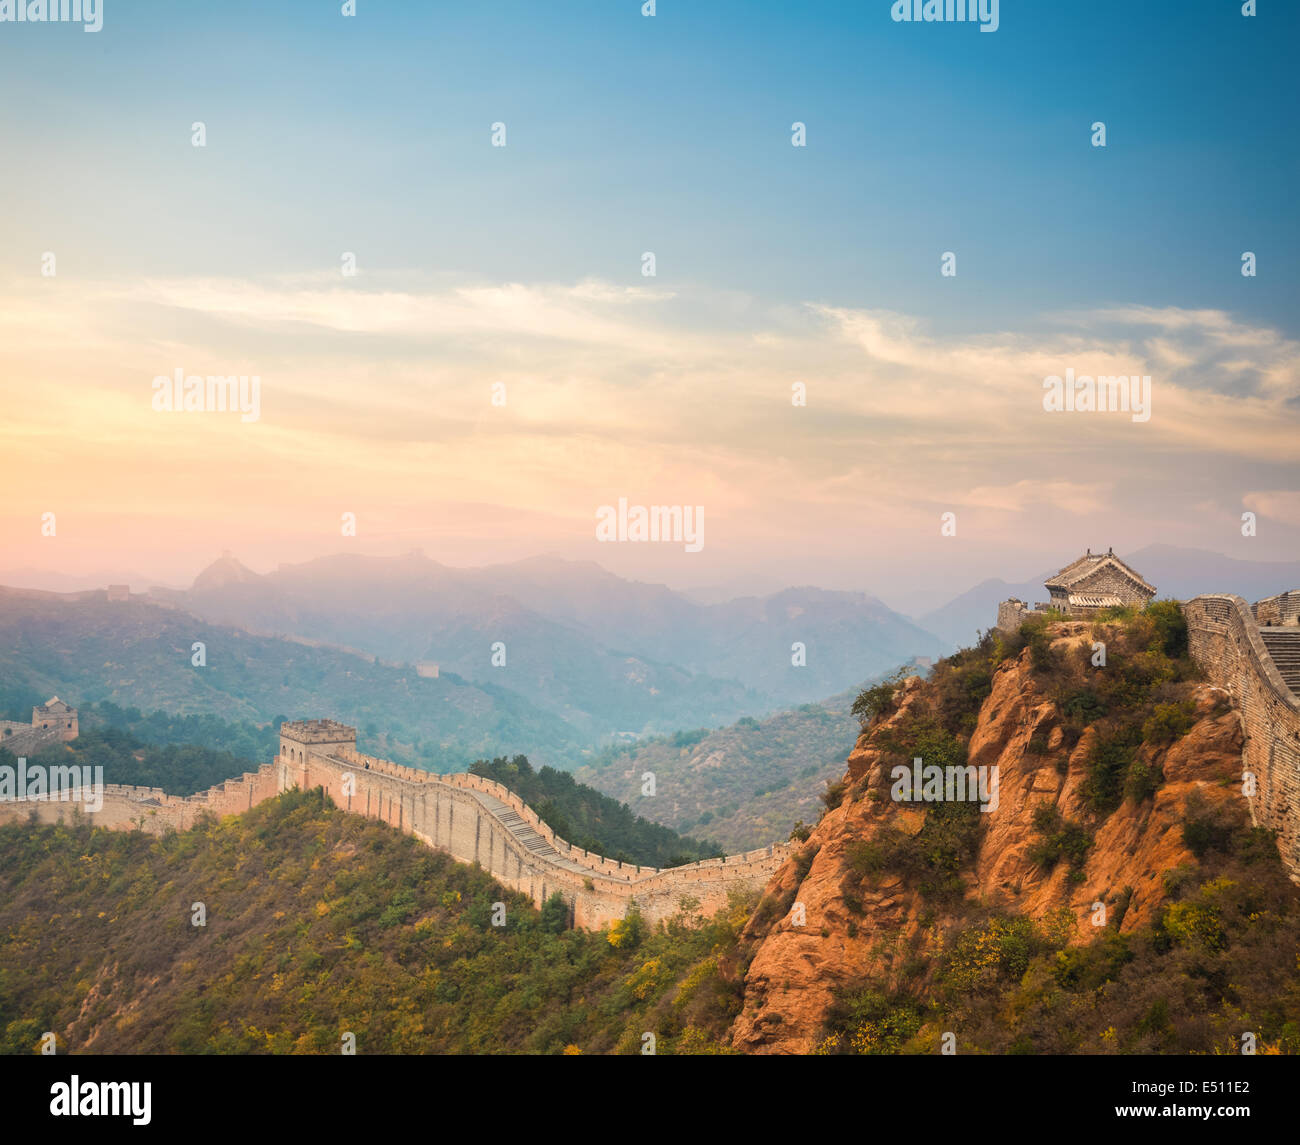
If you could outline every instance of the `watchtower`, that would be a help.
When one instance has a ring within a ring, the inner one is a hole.
[[[356,728],[328,719],[315,719],[302,721],[285,722],[280,729],[279,771],[281,789],[296,785],[303,791],[319,783],[319,777],[314,781],[310,764],[311,758],[336,756],[345,758],[356,750]]]
[[[356,729],[331,719],[315,719],[310,720],[286,722],[280,726],[280,757],[293,762],[303,762],[310,754],[329,755],[345,755],[356,751]]]
[[[46,702],[33,708],[32,725],[34,730],[47,731],[57,729],[63,741],[75,740],[79,734],[77,710],[55,696]]]

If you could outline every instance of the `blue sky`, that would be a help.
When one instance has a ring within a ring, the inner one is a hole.
[[[511,280],[638,279],[640,252],[656,251],[660,279],[752,292],[764,298],[892,307],[962,330],[1105,301],[1232,309],[1293,330],[1297,317],[1297,81],[1293,61],[1300,8],[1268,0],[1251,20],[1233,3],[1002,3],[996,34],[967,25],[892,23],[887,3],[660,2],[652,19],[630,0],[408,5],[361,0],[356,18],[342,18],[335,3],[173,5],[106,0],[104,30],[88,35],[70,26],[0,25],[5,90],[0,126],[20,169],[9,177],[3,262],[12,270],[49,245],[75,243],[89,271],[272,273],[334,264],[339,249],[354,249],[369,268],[435,268]],[[1236,267],[1242,250],[1258,252],[1262,278],[1243,281]],[[936,271],[941,250],[958,253],[958,279],[942,280]],[[210,144],[199,154],[188,146],[191,121],[207,123]],[[508,148],[488,146],[490,123],[507,123]],[[1092,121],[1107,122],[1107,149],[1089,146]],[[808,148],[789,146],[793,121],[808,124]]]
[[[1002,2],[995,34],[969,24],[893,23],[888,2],[659,1],[651,19],[634,0],[408,4],[361,0],[352,19],[334,3],[105,3],[104,28],[0,23],[0,132],[7,160],[0,198],[0,451],[11,471],[0,527],[17,539],[55,502],[79,522],[58,544],[15,542],[15,566],[138,570],[182,582],[225,547],[256,568],[339,549],[339,512],[357,510],[368,523],[354,546],[377,552],[419,547],[454,565],[556,552],[679,586],[745,578],[873,590],[892,602],[1062,565],[1088,545],[1130,551],[1155,541],[1267,560],[1300,552],[1300,344],[1296,50],[1300,5],[1264,0],[1252,19],[1234,2]],[[626,495],[632,503],[707,505],[709,548],[696,554],[595,545],[592,510]],[[149,409],[151,378],[178,370],[261,377],[263,415],[254,425],[160,416]],[[1153,417],[1045,413],[1041,381],[1066,371],[1152,375]],[[938,539],[941,512],[960,513],[959,539]],[[1260,514],[1258,536],[1241,537],[1241,512]],[[509,386],[509,408],[487,403],[493,382]],[[355,252],[361,275],[340,277],[343,251]],[[39,276],[44,251],[58,254],[58,277]],[[957,277],[939,275],[941,252],[957,253]],[[808,382],[808,406],[791,407],[793,383]],[[1239,274],[1245,250],[1257,253],[1258,277]],[[192,122],[206,124],[207,147],[191,147]],[[1096,120],[1107,124],[1107,148],[1089,142]],[[807,147],[791,147],[793,122],[806,124]],[[655,252],[657,276],[641,276],[642,252]],[[498,120],[509,145],[490,146]]]

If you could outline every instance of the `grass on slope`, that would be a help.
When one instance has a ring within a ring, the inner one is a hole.
[[[343,1033],[354,1033],[359,1053],[640,1053],[643,1032],[655,1033],[658,1053],[714,1052],[740,1001],[717,968],[733,953],[748,907],[741,901],[696,929],[679,919],[654,929],[633,918],[603,932],[562,931],[562,911],[539,910],[486,875],[377,822],[338,811],[319,790],[287,793],[244,814],[159,838],[140,833],[21,823],[0,827],[0,1051],[31,1054],[45,1030],[56,1031],[60,1052],[338,1053]],[[490,924],[495,902],[506,903],[506,926]],[[192,926],[194,903],[206,908],[206,926]]]

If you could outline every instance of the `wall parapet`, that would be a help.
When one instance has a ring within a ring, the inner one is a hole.
[[[1225,690],[1234,702],[1243,730],[1243,769],[1255,777],[1254,794],[1246,796],[1253,824],[1275,830],[1282,862],[1293,881],[1300,882],[1300,700],[1286,683],[1262,639],[1256,611],[1242,598],[1234,594],[1203,594],[1182,604],[1188,627],[1190,652],[1211,683]]]
[[[324,787],[344,810],[384,821],[463,862],[479,864],[504,885],[528,894],[538,906],[557,891],[568,903],[575,926],[598,927],[625,915],[634,903],[652,922],[672,915],[686,898],[705,911],[725,906],[727,895],[736,888],[759,889],[773,875],[791,849],[785,843],[667,869],[625,863],[576,847],[560,837],[518,795],[494,780],[470,773],[439,775],[357,752],[346,725],[320,720],[284,725],[276,761],[184,798],[154,788],[106,783],[99,812],[65,811],[78,803],[0,804],[0,819],[34,812],[47,822],[84,814],[91,825],[156,833],[192,827],[200,814],[236,814],[293,787]],[[546,844],[540,850],[533,833]],[[500,810],[507,807],[518,819]]]

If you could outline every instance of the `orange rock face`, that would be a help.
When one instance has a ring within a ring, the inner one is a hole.
[[[1128,802],[1100,820],[1084,800],[1085,763],[1096,735],[1090,727],[1070,750],[1057,705],[1036,686],[1027,653],[998,667],[967,747],[970,765],[998,768],[997,807],[982,815],[975,861],[961,873],[965,897],[938,907],[902,878],[885,870],[864,879],[860,864],[862,846],[887,830],[915,835],[925,821],[925,804],[895,802],[888,797],[887,761],[899,762],[877,745],[925,699],[928,685],[915,677],[904,684],[898,709],[861,736],[848,760],[844,801],[816,825],[802,854],[792,856],[769,884],[767,895],[783,913],[756,911],[743,937],[757,946],[745,977],[744,1005],[730,1032],[733,1046],[750,1053],[806,1053],[817,1047],[837,989],[871,983],[879,989],[896,989],[905,963],[926,963],[922,978],[929,976],[942,932],[979,906],[1042,919],[1067,910],[1077,943],[1094,940],[1096,903],[1122,910],[1121,931],[1153,922],[1164,898],[1163,874],[1194,859],[1181,837],[1187,799],[1194,793],[1207,809],[1224,808],[1244,821],[1247,809],[1240,790],[1242,737],[1237,714],[1216,704],[1214,689],[1195,687],[1196,718],[1190,732],[1167,747],[1141,746],[1138,759],[1163,771],[1164,780],[1152,799]],[[1063,860],[1048,870],[1029,856],[1041,836],[1033,826],[1034,811],[1045,804],[1091,829],[1093,841],[1078,877]],[[1077,644],[1086,626],[1061,624],[1057,643]]]

